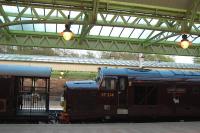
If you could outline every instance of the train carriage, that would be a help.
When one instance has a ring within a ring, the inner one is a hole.
[[[163,118],[171,118],[178,117],[182,118],[191,117],[200,117],[200,72],[188,71],[162,70],[129,69],[127,68],[101,68],[95,81],[90,80],[88,81],[75,81],[67,82],[65,85],[66,91],[65,89],[64,98],[65,103],[64,106],[65,110],[63,113],[65,117],[61,117],[62,121],[90,120],[94,120],[102,118],[106,119],[117,118],[154,118],[158,117]]]
[[[43,120],[48,121],[49,113],[49,94],[50,82],[51,68],[45,67],[22,66],[14,65],[0,65],[0,117],[0,121],[26,121],[24,122],[31,121],[38,121]]]

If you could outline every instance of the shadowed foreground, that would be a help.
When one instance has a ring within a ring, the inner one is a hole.
[[[40,133],[90,133],[199,133],[200,131],[200,122],[164,122],[162,123],[116,123],[96,124],[46,124],[39,124],[35,125],[31,124],[1,124],[0,127],[0,133]]]

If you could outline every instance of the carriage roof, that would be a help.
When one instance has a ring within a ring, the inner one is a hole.
[[[52,71],[50,67],[42,67],[30,66],[14,65],[2,65],[1,63],[0,68],[0,75],[5,75],[16,76],[20,76],[35,77],[50,77],[51,75],[51,71]]]

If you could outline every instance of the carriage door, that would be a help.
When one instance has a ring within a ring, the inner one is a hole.
[[[127,100],[127,96],[128,96],[127,94],[128,90],[127,92],[128,77],[119,77],[118,80],[118,112],[117,110],[118,114],[125,114],[129,113],[127,111],[127,103],[128,105]]]

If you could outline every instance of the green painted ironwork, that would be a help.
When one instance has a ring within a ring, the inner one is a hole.
[[[19,46],[40,47],[56,48],[75,49],[95,50],[104,51],[126,52],[143,53],[161,54],[174,55],[196,56],[200,56],[200,47],[196,46],[197,47],[194,46],[189,49],[184,50],[180,48],[172,42],[170,43],[160,42],[155,45],[150,45],[147,47],[140,45],[142,41],[139,39],[134,39],[130,41],[131,40],[117,38],[107,37],[101,38],[103,37],[93,36],[87,37],[82,40],[82,44],[79,44],[79,37],[76,37],[74,40],[66,42],[62,37],[58,37],[57,34],[43,34],[43,36],[42,37],[40,32],[36,34],[33,32],[24,32],[26,33],[20,32],[13,32],[11,33],[12,39],[7,40],[4,34],[1,34],[1,38],[0,43],[3,45],[8,45],[13,46],[11,45]]]
[[[178,55],[199,56],[199,42],[188,49],[184,50],[177,46],[177,41],[178,37],[172,41],[168,41],[166,39],[179,35],[185,31],[191,35],[200,36],[200,12],[197,10],[200,4],[200,0],[194,0],[191,4],[191,8],[187,9],[178,9],[133,3],[111,0],[67,0],[69,1],[61,0],[52,1],[50,0],[34,0],[28,1],[19,0],[17,1],[0,1],[0,15],[4,20],[4,22],[0,23],[0,28],[5,30],[0,33],[2,38],[0,41],[0,45],[14,45],[19,46],[42,47],[62,48],[73,49],[81,49],[111,51],[136,52],[137,53],[150,53],[161,54]],[[49,33],[45,31],[43,32],[39,32],[35,31],[35,27],[33,26],[33,31],[29,32],[23,29],[23,24],[67,24],[65,23],[70,23],[80,25],[82,26],[81,32],[77,33],[75,40],[66,42],[60,37],[58,33]],[[18,11],[14,12],[5,11],[2,5],[12,5],[17,7]],[[90,35],[90,31],[96,26],[101,26],[101,29],[97,36]],[[112,37],[111,34],[116,27],[121,27],[122,29],[118,37]],[[108,36],[101,35],[102,29],[107,26],[112,27]],[[121,37],[122,32],[127,28],[133,29],[131,33],[128,37]],[[21,25],[22,31],[18,31],[8,30],[8,26]],[[142,33],[137,38],[131,37],[135,29],[143,29]],[[42,16],[37,10],[39,8],[44,9],[44,8],[50,10]],[[67,15],[65,11],[72,12],[77,11],[76,15],[68,19]],[[145,30],[150,30],[150,34],[147,35],[145,39],[141,38]],[[27,18],[31,20],[23,20],[23,18]],[[11,16],[15,19],[10,19]],[[29,9],[31,12],[27,13]],[[55,11],[57,15],[54,15]],[[159,32],[158,34],[153,34]]]

